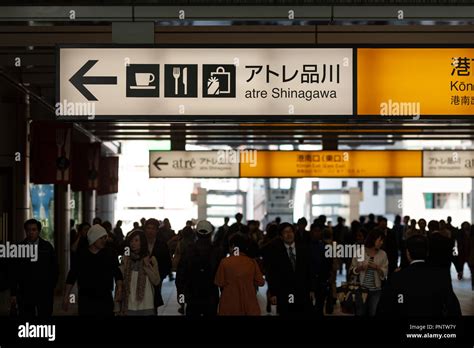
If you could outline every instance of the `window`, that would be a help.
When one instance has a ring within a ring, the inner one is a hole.
[[[379,183],[378,181],[374,181],[373,184],[373,194],[374,196],[378,196],[379,188]]]
[[[360,192],[363,192],[363,181],[358,181],[358,185]]]
[[[402,181],[400,180],[387,179],[385,182],[385,192],[386,196],[390,196],[397,195],[399,196],[402,195]]]
[[[341,187],[344,188],[348,187],[347,186],[347,181],[343,180],[341,183]]]
[[[424,196],[425,208],[428,209],[432,209],[434,208],[433,193],[425,193],[423,194]]]
[[[470,208],[471,204],[470,199],[470,193],[463,193],[458,192],[454,193],[424,193],[425,209],[463,209]]]

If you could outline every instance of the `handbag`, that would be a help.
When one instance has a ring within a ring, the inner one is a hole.
[[[360,304],[364,304],[368,296],[368,289],[363,286],[358,282],[353,281],[348,283],[344,283],[339,287],[337,289],[337,297],[340,303],[341,307],[341,312],[347,314],[355,314],[357,305]]]

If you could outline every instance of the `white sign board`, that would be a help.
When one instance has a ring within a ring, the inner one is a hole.
[[[454,150],[450,151],[423,151],[423,177],[474,177],[474,151],[459,151]]]
[[[57,116],[88,116],[93,113],[94,117],[107,116],[174,116],[176,120],[181,116],[227,116],[236,115],[241,116],[344,115],[353,115],[353,50],[349,48],[68,48],[59,48],[59,76]]]
[[[150,151],[149,156],[149,178],[213,178],[239,178],[239,157],[230,158],[219,151]]]

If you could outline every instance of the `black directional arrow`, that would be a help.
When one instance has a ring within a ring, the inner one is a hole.
[[[166,162],[161,162],[160,164],[160,159],[161,161],[162,157],[158,157],[156,161],[153,163],[157,169],[161,171],[162,169],[158,166],[163,165],[168,165],[168,163]]]
[[[92,101],[97,101],[97,99],[84,85],[96,84],[97,85],[106,85],[108,84],[113,85],[117,84],[117,77],[113,76],[84,76],[99,60],[88,60],[69,80],[76,88],[87,100]]]

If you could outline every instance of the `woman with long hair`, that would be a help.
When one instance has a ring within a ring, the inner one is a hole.
[[[387,254],[381,248],[385,239],[385,235],[383,231],[378,229],[374,229],[368,233],[364,246],[364,259],[360,260],[355,256],[352,261],[351,272],[357,276],[360,285],[368,289],[368,296],[364,304],[360,303],[359,304],[356,309],[356,315],[364,315],[375,316],[378,303],[380,298],[382,287],[382,282],[386,279],[388,272],[388,261]]]
[[[156,310],[154,304],[154,287],[160,283],[160,275],[158,269],[158,264],[155,256],[150,258],[146,238],[144,232],[140,230],[134,230],[128,237],[126,243],[125,251],[122,264],[120,267],[123,275],[123,289],[121,298],[116,299],[119,303],[119,315],[137,316],[142,315],[156,315]]]

